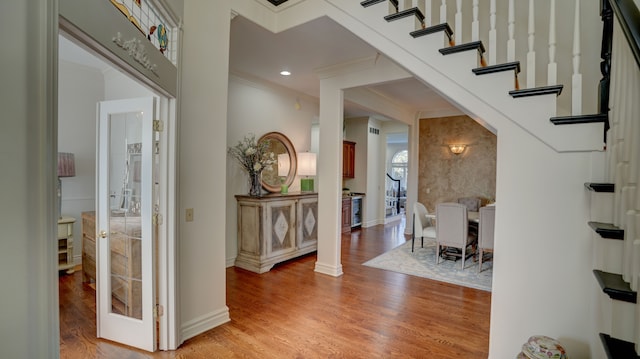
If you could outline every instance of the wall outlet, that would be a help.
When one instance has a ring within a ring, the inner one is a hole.
[[[194,209],[192,208],[187,208],[185,212],[185,218],[186,222],[192,222],[194,219]]]

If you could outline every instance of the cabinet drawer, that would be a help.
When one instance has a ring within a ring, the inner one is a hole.
[[[71,225],[65,224],[58,224],[58,231],[57,238],[60,239],[66,238],[71,236],[72,234],[73,227]]]

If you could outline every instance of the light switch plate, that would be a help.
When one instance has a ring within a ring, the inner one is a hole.
[[[185,221],[188,222],[192,222],[194,219],[194,212],[193,208],[187,208],[185,212]]]

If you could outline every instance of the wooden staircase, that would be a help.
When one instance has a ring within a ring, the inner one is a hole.
[[[562,94],[563,86],[554,84],[537,87],[521,88],[519,79],[520,61],[488,65],[485,56],[485,47],[482,41],[458,43],[448,22],[427,26],[424,15],[418,6],[402,9],[397,0],[367,0],[360,3],[364,7],[373,10],[388,23],[403,23],[387,31],[392,32],[404,27],[415,42],[409,45],[409,40],[402,38],[399,42],[405,48],[413,47],[422,48],[423,44],[420,39],[429,38],[427,47],[432,48],[434,44],[443,43],[437,52],[444,57],[465,56],[464,61],[458,58],[445,61],[467,64],[469,71],[479,77],[492,79],[485,81],[476,81],[464,75],[446,73],[449,77],[463,84],[484,101],[497,107],[496,95],[486,94],[481,92],[507,92],[514,102],[522,101],[512,106],[522,112],[534,112],[533,116],[518,124],[558,152],[607,150],[607,162],[609,182],[586,183],[585,187],[589,194],[591,218],[587,225],[593,229],[593,262],[594,286],[598,286],[601,293],[595,301],[595,307],[599,314],[597,324],[603,352],[610,358],[640,358],[636,343],[640,343],[640,310],[637,304],[637,293],[640,268],[640,194],[636,195],[636,184],[640,177],[640,138],[640,113],[639,106],[630,106],[628,111],[614,114],[610,120],[608,88],[604,88],[603,81],[608,87],[611,56],[611,50],[607,51],[607,43],[603,40],[603,74],[606,78],[601,81],[598,113],[588,114],[574,114],[567,116],[547,115],[550,107],[555,109],[555,101],[531,102],[528,98],[554,98]],[[614,11],[620,12],[620,2],[631,18],[640,19],[637,7],[628,5],[633,1],[619,0],[603,1],[602,17],[605,22],[605,37],[611,35],[613,25],[607,23],[612,17],[609,2],[613,4]],[[546,121],[563,134],[559,135],[550,134],[549,128],[539,124],[531,125],[532,117],[536,121]],[[433,54],[425,54],[425,49],[414,52],[418,56],[430,56],[425,60],[425,66],[439,61]],[[582,141],[573,141],[571,145],[564,147],[559,139],[566,140],[569,133],[573,136],[583,136]],[[517,123],[518,117],[513,109],[502,106],[501,110]],[[499,85],[504,83],[502,74],[510,74],[510,87],[502,89]],[[594,125],[601,135],[596,139],[593,135]],[[638,97],[640,85],[634,89],[634,95]],[[623,81],[625,75],[618,73],[618,80]],[[498,81],[491,76],[502,76]],[[609,147],[602,147],[602,143],[608,143]],[[632,72],[639,69],[632,65]],[[638,101],[627,97],[627,101]]]
[[[404,5],[392,0],[366,0],[359,3],[367,12],[359,20],[403,48],[423,63],[425,68],[433,68],[447,78],[464,85],[464,89],[477,98],[495,108],[499,108],[503,114],[557,152],[588,151],[602,151],[604,146],[603,135],[607,117],[600,114],[561,116],[556,115],[556,99],[563,89],[562,85],[549,85],[522,89],[518,76],[521,66],[519,61],[510,61],[506,63],[489,65],[485,54],[486,50],[483,41],[474,41],[462,43],[456,38],[451,26],[447,23],[427,25],[429,21],[418,6],[401,9]],[[503,93],[513,97],[515,101],[510,105],[505,106]],[[503,85],[505,79],[502,75],[513,69],[513,75],[507,84]],[[359,14],[349,9],[349,4],[339,5],[354,16]],[[469,68],[468,73],[478,78],[473,80],[464,72],[459,69]],[[569,123],[577,126],[555,126]],[[417,72],[416,78],[426,78]],[[412,71],[411,66],[400,63]],[[437,52],[432,52],[435,45]],[[402,35],[408,33],[410,37]]]

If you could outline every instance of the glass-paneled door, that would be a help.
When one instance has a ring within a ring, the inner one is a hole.
[[[154,130],[155,98],[142,98],[100,102],[98,106],[97,193],[97,257],[97,336],[149,351],[157,350],[154,310],[155,304],[155,266],[154,249],[156,241],[156,225],[154,220],[157,208],[155,169],[158,142]]]

